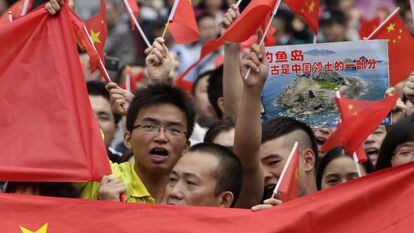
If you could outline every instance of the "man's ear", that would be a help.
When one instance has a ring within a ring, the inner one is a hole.
[[[316,156],[314,152],[310,149],[306,149],[304,152],[304,159],[305,165],[304,163],[304,168],[306,172],[309,172],[314,170],[316,160],[315,156]]]
[[[126,148],[131,149],[132,147],[130,140],[131,140],[131,134],[127,129],[124,134],[124,144]]]
[[[219,108],[223,114],[224,116],[224,109],[225,111],[224,102],[224,97],[219,97],[217,100],[217,104]]]
[[[232,205],[234,201],[234,197],[233,193],[229,191],[226,191],[222,193],[218,196],[219,200],[219,203],[218,203],[220,207],[230,208]]]

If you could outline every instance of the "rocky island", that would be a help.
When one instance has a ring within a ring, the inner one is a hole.
[[[364,90],[366,85],[361,79],[353,77],[344,77],[335,72],[331,73],[322,73],[302,75],[297,77],[282,94],[279,98],[273,100],[272,105],[280,105],[284,107],[288,115],[316,114],[322,112],[335,110],[336,106],[335,99],[336,91],[339,90],[345,98],[354,98],[360,96]]]

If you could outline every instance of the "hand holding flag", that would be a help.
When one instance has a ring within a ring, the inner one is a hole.
[[[146,75],[148,79],[147,81],[152,82],[167,82],[170,78],[170,74],[173,68],[173,64],[172,57],[169,50],[165,44],[165,39],[158,37],[154,42],[152,46],[146,50],[148,54],[146,58]]]

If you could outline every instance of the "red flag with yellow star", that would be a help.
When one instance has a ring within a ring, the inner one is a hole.
[[[284,202],[292,200],[298,197],[299,183],[299,156],[300,156],[298,147],[298,143],[296,143],[292,149],[290,156],[291,157],[287,162],[285,166],[287,166],[285,172],[281,174],[280,180],[280,184],[277,190],[278,194],[277,200],[278,199]]]
[[[100,58],[104,63],[104,48],[107,37],[107,33],[106,14],[105,4],[104,0],[101,0],[101,10],[99,14],[90,19],[84,22],[88,30],[90,36],[98,53]],[[95,71],[98,67],[98,63],[91,63],[90,66],[91,72]]]
[[[172,35],[177,44],[196,42],[200,38],[200,34],[198,30],[198,26],[195,17],[195,15],[191,0],[174,0],[178,2],[176,7],[177,8],[173,7],[170,20],[173,21],[169,24],[168,28]]]
[[[318,34],[319,18],[319,9],[320,1],[318,0],[285,0],[285,2],[293,12],[302,17],[304,20],[314,33],[314,34]]]
[[[12,12],[13,20],[14,20],[22,16],[26,15],[32,6],[33,2],[33,0],[22,0],[15,2],[13,5],[4,12],[0,19],[0,24],[4,24],[9,23],[8,14],[9,11]]]
[[[363,101],[344,98],[336,98],[338,107],[344,118],[342,122],[338,124],[338,128],[335,131],[322,146],[322,151],[326,152],[338,146],[343,146],[348,154],[352,156],[354,152],[358,151],[358,149],[370,134],[380,125],[390,112],[398,99],[398,95],[396,95],[386,97],[385,99],[377,101]],[[361,162],[365,162],[363,158],[359,158]]]
[[[414,71],[414,63],[412,57],[414,53],[414,40],[412,36],[405,26],[404,23],[398,13],[397,11],[370,39],[384,39],[388,40],[389,67],[390,73],[390,82],[392,86],[393,86],[406,79],[409,77],[410,73]]]

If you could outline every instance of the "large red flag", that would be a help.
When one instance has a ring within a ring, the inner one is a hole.
[[[389,68],[390,72],[390,82],[392,86],[393,86],[404,80],[408,78],[410,74],[414,71],[414,64],[412,56],[414,53],[414,40],[398,13],[397,11],[370,39],[388,39]]]
[[[343,146],[348,154],[352,155],[362,144],[369,135],[378,127],[395,105],[395,104],[398,99],[398,95],[392,95],[394,96],[389,96],[382,100],[378,101],[361,101],[343,98],[337,99],[341,106],[345,106],[348,110],[351,116],[346,117],[342,122],[338,124],[338,128],[335,131],[322,146],[322,151],[326,152],[337,146]]]
[[[287,166],[285,172],[283,172],[283,177],[281,177],[280,185],[279,186],[277,190],[278,194],[279,194],[277,199],[282,200],[280,201],[286,202],[294,199],[298,197],[298,193],[299,187],[298,188],[299,180],[299,154],[298,143],[295,143],[295,144],[291,152],[290,158],[285,166]]]
[[[101,6],[101,10],[99,14],[88,20],[85,23],[92,41],[102,61],[104,61],[104,48],[107,37],[107,33],[106,14],[105,4],[104,0],[100,1]],[[98,67],[98,63],[91,59],[90,66],[91,72],[95,71]]]
[[[8,11],[12,13],[13,20],[25,15],[28,13],[33,4],[33,0],[22,0],[15,2],[13,5],[4,12],[0,19],[0,24],[10,23],[9,22],[8,15]]]
[[[328,189],[298,198],[268,210],[253,212],[249,210],[212,207],[200,207],[157,205],[148,205],[60,198],[52,198],[6,194],[0,194],[0,219],[2,232],[20,232],[24,228],[25,232],[50,233],[62,232],[67,233],[92,232],[107,233],[148,233],[152,232],[175,233],[219,233],[223,232],[286,233],[290,232],[317,233],[348,233],[352,232],[365,233],[411,233],[414,226],[414,164],[410,163],[371,174]]]
[[[301,16],[315,34],[318,34],[319,16],[319,9],[320,1],[318,0],[285,0],[285,3],[289,6],[292,11]]]
[[[168,28],[172,35],[175,41],[180,44],[183,43],[190,43],[199,40],[200,34],[198,30],[198,26],[195,17],[195,15],[191,0],[175,0],[178,4],[175,9],[173,8],[172,16],[171,20],[173,21],[169,24]]]
[[[70,22],[68,14],[69,9],[65,5],[57,16],[50,16],[46,9],[42,7],[11,24],[5,25],[0,28],[0,50],[2,54],[0,58],[0,107],[3,111],[0,115],[0,130],[3,134],[0,138],[0,150],[2,155],[0,159],[0,180],[11,181],[47,181],[51,182],[62,181],[68,182],[77,181],[99,180],[104,174],[108,174],[110,170],[104,144],[95,118],[91,108]]]

